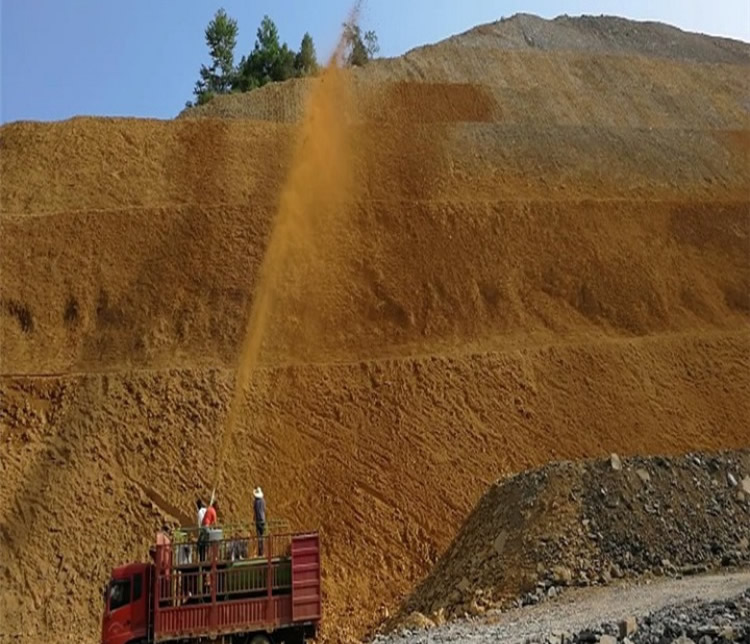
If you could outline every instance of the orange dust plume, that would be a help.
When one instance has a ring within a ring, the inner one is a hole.
[[[213,479],[215,491],[220,484],[226,453],[237,422],[244,393],[250,383],[269,324],[271,312],[279,294],[280,278],[288,261],[294,261],[289,252],[293,242],[296,250],[308,244],[312,228],[326,225],[326,218],[336,210],[334,204],[341,204],[350,194],[351,184],[349,147],[347,137],[346,108],[349,95],[345,74],[340,68],[346,43],[343,34],[320,77],[312,81],[299,130],[289,173],[281,191],[279,206],[261,268],[257,287],[251,308],[237,366],[233,397],[221,440]],[[349,21],[355,21],[361,6],[357,3],[350,14]]]

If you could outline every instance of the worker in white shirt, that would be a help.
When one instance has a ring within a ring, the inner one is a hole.
[[[197,513],[197,524],[199,528],[203,523],[203,519],[207,510],[204,504],[200,498],[196,499]]]
[[[205,537],[204,531],[202,527],[207,509],[199,497],[196,502],[197,510],[198,540],[198,544],[199,560],[204,562],[207,543],[207,539]]]

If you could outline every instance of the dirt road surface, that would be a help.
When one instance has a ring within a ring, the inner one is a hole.
[[[445,642],[461,642],[475,644],[502,642],[509,644],[521,643],[529,639],[543,638],[555,632],[574,632],[596,627],[603,622],[615,621],[630,616],[638,616],[671,606],[675,606],[698,600],[705,602],[728,599],[737,596],[750,587],[750,571],[727,574],[655,581],[651,583],[604,588],[574,590],[567,593],[554,602],[514,610],[469,621],[463,620],[421,633],[408,632],[397,636],[379,637],[374,640],[377,644],[435,644]]]

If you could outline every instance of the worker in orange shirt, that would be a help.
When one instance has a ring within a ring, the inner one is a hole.
[[[201,508],[199,511],[200,524],[198,538],[198,548],[201,561],[205,561],[206,549],[209,539],[209,535],[208,528],[216,524],[217,522],[216,502],[211,502],[208,508]]]
[[[207,509],[203,518],[202,526],[209,527],[215,525],[217,521],[216,503],[214,501]]]
[[[216,504],[213,498],[202,517],[199,530],[198,543],[201,561],[205,561],[207,550],[210,540],[209,528],[217,524],[217,515]],[[207,571],[201,578],[202,584],[201,592],[205,595],[211,593],[211,578]],[[216,557],[215,549],[210,556],[212,559]]]

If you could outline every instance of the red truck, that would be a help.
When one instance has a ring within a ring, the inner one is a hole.
[[[319,535],[315,532],[292,534],[273,534],[260,538],[211,528],[209,540],[170,539],[164,532],[157,533],[156,544],[150,550],[150,563],[131,563],[114,568],[105,591],[105,605],[102,623],[102,644],[155,644],[161,642],[232,644],[301,644],[317,635],[321,614],[321,576]]]

